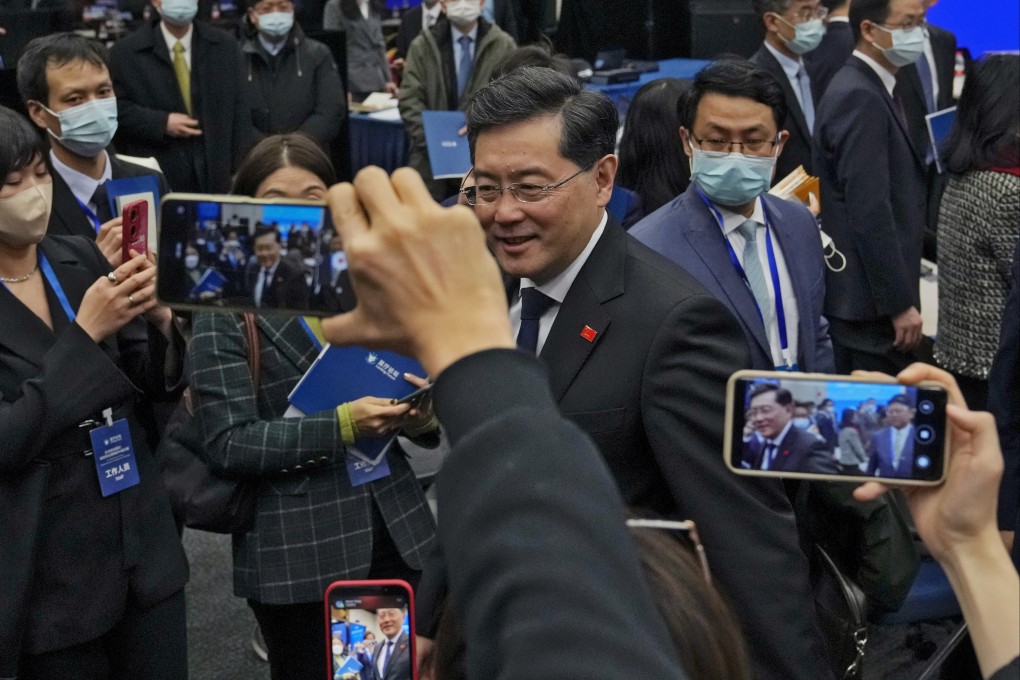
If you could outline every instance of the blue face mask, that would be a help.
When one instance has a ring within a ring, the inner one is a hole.
[[[181,26],[185,26],[191,23],[197,14],[198,8],[197,0],[163,0],[160,11],[163,18],[169,23]]]
[[[790,40],[783,38],[784,43],[794,54],[803,55],[817,48],[826,32],[826,28],[821,19],[817,19],[797,24],[791,24],[779,15],[774,15],[781,21],[795,29],[795,37]]]
[[[877,28],[892,34],[892,47],[884,48],[876,44],[875,46],[881,51],[886,59],[895,67],[904,67],[916,62],[924,52],[925,38],[925,30],[920,25],[906,30],[902,28],[891,30],[875,24]]]
[[[59,141],[66,148],[77,155],[90,158],[98,155],[111,143],[118,126],[118,117],[117,100],[114,96],[90,101],[56,113],[43,105],[44,109],[59,119],[61,132],[59,137],[48,129],[49,134]]]
[[[730,153],[710,152],[692,147],[693,156],[691,172],[692,180],[705,196],[714,203],[728,207],[735,207],[745,205],[767,191],[771,183],[777,156],[748,156],[736,152]]]
[[[293,12],[270,12],[258,16],[258,30],[270,38],[277,39],[285,37],[289,33],[293,26],[294,16]]]
[[[794,418],[793,421],[794,426],[801,430],[805,430],[810,427],[811,423],[810,419],[806,418]]]

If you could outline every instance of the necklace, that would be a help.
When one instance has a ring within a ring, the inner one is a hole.
[[[34,275],[38,270],[38,264],[32,271],[25,275],[17,277],[0,277],[0,282],[7,283],[18,283],[26,281]]]

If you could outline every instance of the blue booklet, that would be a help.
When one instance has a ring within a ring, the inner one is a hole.
[[[427,110],[422,112],[423,125],[432,174],[435,179],[460,178],[466,175],[472,167],[467,136],[458,134],[465,125],[465,114],[461,111],[439,111]]]
[[[208,268],[204,273],[190,293],[189,297],[197,299],[202,297],[203,294],[210,293],[215,297],[221,296],[226,284],[226,278],[218,271],[212,268]]]
[[[425,377],[424,368],[415,360],[389,351],[372,351],[359,347],[338,347],[327,345],[287,398],[291,405],[305,414],[321,412],[365,396],[398,399],[413,393],[417,389],[403,377],[405,372]],[[373,463],[380,459],[388,445],[395,438],[395,434],[379,437],[363,437],[356,440],[355,447],[361,458]]]
[[[927,125],[930,143],[935,151],[934,156],[937,170],[941,175],[944,171],[942,159],[941,149],[953,126],[956,114],[956,106],[925,115]]]

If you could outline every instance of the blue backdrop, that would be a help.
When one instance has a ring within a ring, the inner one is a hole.
[[[927,12],[927,17],[930,22],[955,33],[960,47],[967,47],[975,59],[988,51],[1020,50],[1020,4],[1015,0],[941,0]]]

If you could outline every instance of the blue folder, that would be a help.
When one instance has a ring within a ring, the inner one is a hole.
[[[122,196],[146,193],[153,193],[153,204],[156,208],[157,219],[159,213],[158,208],[160,200],[159,181],[156,174],[139,176],[116,179],[111,179],[104,183],[104,187],[107,193],[111,214],[115,216],[121,214],[117,208],[117,199]]]
[[[422,118],[432,174],[435,179],[460,178],[466,175],[471,167],[468,138],[457,133],[465,126],[465,114],[461,111],[437,111],[427,110],[422,112]]]
[[[222,294],[226,283],[226,279],[221,273],[214,269],[210,268],[204,273],[190,293],[191,298],[199,298],[202,293],[210,292],[216,294],[217,296]]]

